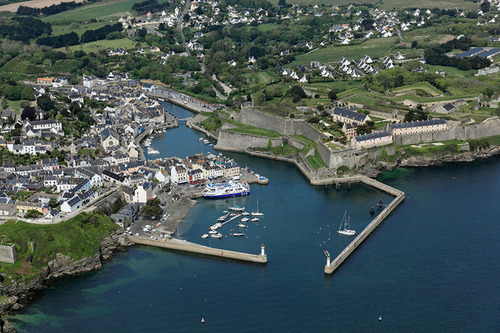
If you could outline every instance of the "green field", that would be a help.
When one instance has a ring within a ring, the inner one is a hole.
[[[71,46],[70,51],[72,52],[76,50],[82,50],[86,52],[97,52],[101,50],[106,50],[118,48],[123,48],[127,50],[135,49],[136,42],[128,38],[121,38],[123,39],[109,40],[102,40],[83,44]],[[60,48],[59,51],[65,51],[65,48]]]
[[[65,22],[67,23],[87,21],[93,18],[97,18],[113,16],[125,16],[129,14],[136,14],[132,9],[133,4],[143,1],[141,0],[104,0],[104,1],[72,10],[49,16],[43,19],[46,22]],[[159,0],[159,3],[167,2],[169,0]]]
[[[420,0],[417,2],[406,0],[385,0],[380,6],[381,9],[406,8],[413,8],[417,7],[422,8],[444,8],[449,9],[457,7],[459,9],[469,10],[472,9],[478,9],[478,4],[463,0]],[[359,1],[354,0],[350,2],[357,2]],[[360,2],[367,2],[361,0]]]
[[[315,155],[311,155],[306,158],[307,162],[316,170],[321,168],[323,167],[327,168],[327,166],[318,154],[316,153]]]
[[[318,5],[323,4],[328,6],[335,5],[345,5],[353,3],[354,4],[376,4],[380,3],[379,7],[383,9],[402,8],[412,8],[416,7],[423,8],[433,8],[437,7],[442,8],[454,8],[456,7],[460,9],[478,9],[478,4],[463,0],[439,0],[435,1],[429,0],[420,0],[416,3],[408,0],[387,0],[383,1],[377,0],[324,0],[320,1],[316,0],[286,0],[288,4]],[[271,3],[277,4],[279,0],[270,0]]]
[[[295,61],[286,66],[288,67],[295,66],[299,64],[305,64],[309,65],[311,61],[319,61],[324,63],[337,61],[343,57],[356,59],[359,59],[366,54],[373,58],[379,58],[390,54],[393,47],[397,45],[395,43],[396,37],[392,37],[390,38],[374,38],[366,40],[363,43],[344,46],[330,46],[317,49],[309,53],[297,56]]]
[[[393,89],[392,90],[393,93],[402,93],[412,91],[419,89],[424,91],[433,96],[438,96],[443,94],[443,92],[442,92],[427,82],[419,82],[419,83],[411,85],[404,86]]]
[[[78,24],[80,23],[75,23],[76,27],[71,27],[67,24],[52,24],[52,35],[56,36],[59,35],[68,33],[73,31],[80,36],[87,30],[94,30],[102,27],[107,24],[113,24],[117,22],[111,22],[107,21],[92,22],[84,23]]]

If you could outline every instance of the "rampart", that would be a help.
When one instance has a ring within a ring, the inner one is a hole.
[[[486,119],[482,123],[470,125],[456,125],[447,130],[407,135],[396,136],[395,141],[396,145],[406,145],[430,142],[453,140],[462,140],[477,139],[487,137],[500,135],[500,119],[496,117]]]
[[[264,148],[268,146],[270,139],[272,147],[282,146],[283,140],[281,137],[277,138],[273,138],[254,135],[237,132],[230,131],[221,129],[219,132],[219,135],[216,147],[221,149],[226,148],[242,149],[246,149],[250,147],[260,147]]]
[[[18,256],[17,251],[15,245],[11,244],[13,245],[0,245],[0,262],[10,263],[12,264],[16,262]]]

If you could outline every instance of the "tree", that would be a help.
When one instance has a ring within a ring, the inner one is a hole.
[[[24,108],[21,114],[21,120],[28,119],[31,121],[35,120],[36,118],[36,109],[32,107],[29,106]]]
[[[287,6],[286,0],[279,0],[278,2],[278,6],[282,8],[288,7]]]
[[[55,108],[55,104],[47,94],[45,94],[37,98],[37,104],[42,110],[47,111],[48,111]]]
[[[338,100],[337,99],[337,95],[336,90],[330,90],[328,93],[328,98],[332,101]]]
[[[488,12],[490,10],[490,6],[491,6],[489,2],[490,1],[484,0],[483,1],[480,6],[480,9],[484,12]]]
[[[58,202],[55,198],[51,198],[48,203],[49,207],[54,208],[58,206]]]
[[[411,47],[414,49],[418,47],[418,42],[417,41],[414,41],[411,43]]]
[[[298,86],[293,86],[289,91],[289,93],[292,97],[294,101],[294,102],[298,102],[300,99],[308,97],[307,96],[303,89],[303,88],[297,85]]]

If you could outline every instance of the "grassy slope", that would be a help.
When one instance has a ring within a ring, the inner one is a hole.
[[[12,243],[16,245],[19,257],[15,264],[0,263],[0,271],[13,274],[20,278],[28,278],[39,273],[40,270],[53,258],[56,253],[63,253],[75,259],[80,259],[94,255],[99,250],[100,242],[109,232],[118,226],[106,216],[95,214],[91,215],[83,213],[74,218],[58,224],[52,225],[40,225],[30,224],[23,222],[9,222],[0,226],[0,239],[3,239],[3,244]],[[29,258],[31,254],[28,243],[34,241],[35,249],[31,264]]]
[[[376,58],[382,57],[390,53],[393,46],[395,46],[395,37],[389,38],[375,38],[369,39],[360,44],[343,46],[330,46],[323,48],[317,49],[309,53],[297,56],[295,61],[291,62],[291,66],[295,66],[299,64],[305,64],[309,65],[311,61],[330,62],[338,61],[342,57],[357,59],[359,59],[366,54]]]
[[[281,134],[275,131],[255,127],[237,122],[233,120],[230,120],[229,122],[238,127],[233,129],[229,129],[229,131],[234,132],[261,136],[273,138],[277,138],[282,136]]]
[[[76,45],[70,47],[70,51],[81,50],[87,52],[97,52],[101,50],[105,50],[119,48],[123,48],[127,50],[135,49],[136,42],[128,38],[121,38],[123,39],[107,40],[102,40]],[[56,50],[65,51],[65,47]]]
[[[397,93],[407,92],[412,90],[419,89],[425,91],[433,96],[437,96],[443,94],[441,91],[427,82],[421,82],[412,85],[408,85],[392,89],[392,92]]]

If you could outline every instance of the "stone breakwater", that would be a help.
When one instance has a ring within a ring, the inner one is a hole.
[[[115,252],[124,250],[126,247],[134,245],[122,232],[114,231],[103,240],[99,249],[93,256],[75,260],[64,254],[58,253],[54,257],[40,273],[38,276],[26,282],[17,282],[7,285],[0,283],[0,294],[7,297],[0,305],[0,314],[15,311],[21,309],[30,302],[32,293],[42,289],[46,288],[48,282],[54,279],[62,276],[82,274],[93,270],[102,268],[103,262],[111,258]]]

